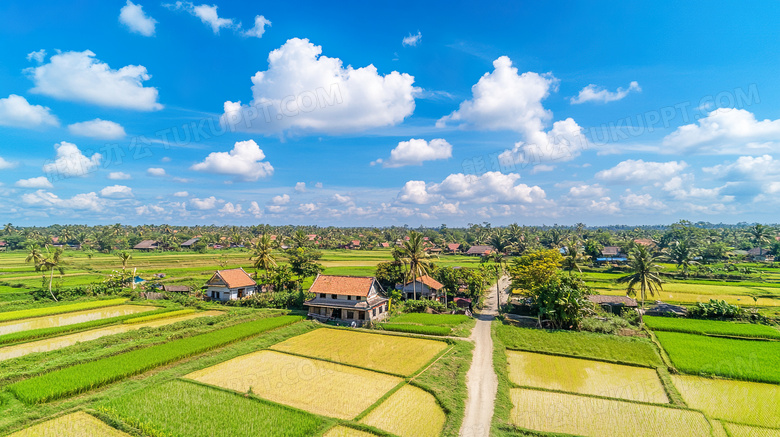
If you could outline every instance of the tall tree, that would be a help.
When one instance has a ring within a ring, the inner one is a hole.
[[[132,256],[129,252],[125,251],[121,251],[121,252],[116,253],[116,255],[120,260],[122,264],[122,268],[124,272],[125,271],[127,266],[128,261],[132,258]]]
[[[640,294],[640,328],[643,324],[644,304],[648,292],[652,297],[658,292],[662,291],[662,282],[660,278],[656,273],[660,266],[655,264],[655,260],[651,253],[643,246],[637,245],[631,250],[629,265],[633,273],[618,279],[618,283],[622,283],[627,284],[627,296],[636,296],[637,286]]]
[[[53,300],[57,302],[57,300],[52,291],[53,278],[54,270],[58,270],[60,274],[64,273],[62,257],[63,247],[58,247],[53,252],[47,244],[45,252],[40,252],[37,256],[33,254],[32,248],[26,262],[35,261],[35,265],[36,271],[49,271],[49,292]]]
[[[691,265],[696,264],[694,260],[694,252],[687,241],[683,240],[684,241],[678,241],[669,246],[669,258],[676,263],[678,269],[682,269],[684,277],[687,278]]]
[[[429,254],[424,251],[424,239],[423,235],[415,231],[411,231],[409,235],[409,240],[404,241],[401,253],[401,259],[408,268],[408,273],[412,279],[414,300],[417,300],[416,287],[416,278],[430,273],[432,265]]]
[[[754,226],[749,228],[748,231],[752,241],[754,242],[759,249],[759,255],[763,255],[762,251],[762,247],[763,243],[767,242],[771,234],[771,228],[761,224],[757,224]]]
[[[580,264],[583,258],[580,249],[579,245],[577,241],[573,241],[566,246],[566,255],[562,263],[564,268],[569,271],[570,276],[575,268],[579,273],[583,273],[581,269]]]
[[[269,270],[277,265],[273,254],[276,244],[270,237],[269,233],[264,233],[253,247],[253,257],[249,259],[253,260],[253,267],[256,269],[263,269],[266,282],[268,278]]]

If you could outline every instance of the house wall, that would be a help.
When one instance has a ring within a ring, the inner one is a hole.
[[[358,323],[383,320],[387,318],[388,314],[388,303],[385,303],[372,310],[364,310],[341,308],[341,317],[337,320],[350,321],[348,322],[354,321]],[[319,318],[326,319],[333,317],[334,312],[338,308],[318,307],[309,307],[308,312],[310,315],[319,316]],[[360,320],[360,312],[365,312],[365,320]],[[348,313],[352,313],[352,317],[350,318]]]
[[[207,289],[206,294],[214,300],[218,300],[224,302],[230,300],[234,300],[238,299],[238,291],[241,287],[232,289],[222,286],[208,286]],[[244,287],[244,297],[251,296],[254,292],[254,287]],[[215,297],[214,292],[218,292],[220,297]]]

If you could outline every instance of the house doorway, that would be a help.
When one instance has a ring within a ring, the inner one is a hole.
[[[337,319],[341,319],[342,317],[342,311],[339,307],[339,309],[334,309],[332,313],[332,317]]]

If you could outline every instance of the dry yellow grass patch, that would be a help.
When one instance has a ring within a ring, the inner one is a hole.
[[[129,435],[116,429],[111,427],[98,419],[84,412],[78,412],[56,418],[30,427],[10,435],[9,437],[129,437]]]
[[[370,433],[343,426],[338,426],[331,429],[322,436],[325,437],[376,437],[375,435]]]
[[[780,437],[780,429],[775,429],[761,428],[729,423],[725,423],[725,426],[732,437]]]
[[[772,428],[780,428],[780,385],[729,380],[719,380],[693,376],[679,375],[672,375],[673,383],[678,390],[689,407],[701,410],[710,417],[730,421]]]
[[[411,375],[447,347],[446,343],[440,341],[335,329],[327,329],[323,328],[292,338],[273,346],[272,349],[368,368],[401,375]]]
[[[270,351],[260,351],[233,359],[205,369],[188,374],[185,378],[245,393],[250,391],[261,398],[298,408],[317,414],[344,419],[352,419],[373,404],[391,389],[401,382],[400,378],[347,366]]]
[[[446,415],[431,394],[419,388],[409,385],[405,385],[386,400],[359,422],[396,434],[402,437],[435,437],[440,435],[446,419]]]
[[[516,351],[507,351],[509,376],[511,381],[519,385],[557,390],[653,403],[668,403],[668,398],[655,369],[613,364],[590,360]]]
[[[510,416],[512,423],[526,429],[554,433],[562,433],[593,437],[621,437],[625,436],[640,437],[672,436],[679,437],[711,437],[711,426],[704,416],[699,412],[668,408],[660,406],[644,405],[622,401],[601,399],[575,395],[524,389],[511,389],[511,397],[514,407]]]

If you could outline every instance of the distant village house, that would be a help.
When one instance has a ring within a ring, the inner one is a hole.
[[[212,299],[224,302],[244,298],[252,295],[256,292],[257,284],[255,280],[241,268],[236,269],[218,270],[206,284],[207,289],[205,294]]]

